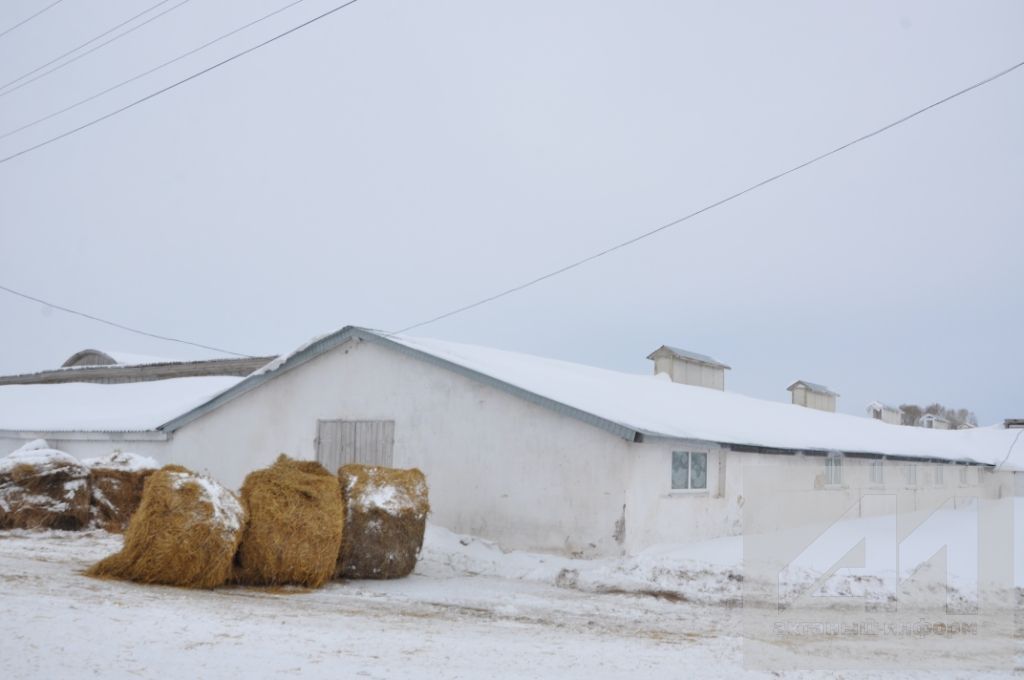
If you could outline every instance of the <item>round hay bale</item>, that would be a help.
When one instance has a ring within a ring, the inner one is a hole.
[[[88,469],[76,458],[66,453],[48,448],[44,440],[35,440],[0,460],[0,529],[46,529],[79,530],[89,523],[89,490]]]
[[[234,494],[213,480],[196,474],[180,466],[169,465],[151,474],[145,482],[141,503],[131,519],[125,534],[123,550],[95,564],[86,573],[93,576],[119,578],[149,584],[159,584],[198,588],[213,588],[226,582],[231,576],[233,561],[243,530],[245,514],[242,506]]]
[[[309,587],[320,587],[332,577],[341,543],[344,520],[344,512],[338,479],[317,462],[293,460],[282,454],[272,466],[250,473],[242,485],[241,496],[249,517],[237,555],[236,581],[249,585],[299,585]]]
[[[137,510],[141,501],[145,479],[160,467],[154,459],[127,452],[116,451],[108,456],[86,459],[82,461],[89,469],[92,523],[110,532],[123,533],[127,527],[132,514]]]
[[[419,469],[397,469],[375,466],[347,465],[340,468],[338,472],[345,504],[345,526],[336,574],[339,578],[364,579],[387,579],[404,577],[413,571],[422,546],[427,515],[429,511],[428,492],[425,476]]]

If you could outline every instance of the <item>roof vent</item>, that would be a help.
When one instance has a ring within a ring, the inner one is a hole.
[[[902,424],[902,410],[898,407],[875,401],[867,405],[866,409],[869,417],[886,423],[898,425]]]
[[[786,389],[791,392],[793,404],[824,411],[831,412],[836,412],[836,401],[839,394],[822,385],[802,380],[798,380]]]
[[[717,361],[709,356],[666,345],[663,345],[646,357],[654,362],[654,375],[665,374],[674,382],[678,383],[724,390],[724,370],[730,370],[729,366]]]

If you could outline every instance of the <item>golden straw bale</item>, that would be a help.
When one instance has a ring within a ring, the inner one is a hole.
[[[213,588],[226,582],[231,576],[233,561],[245,523],[244,509],[234,494],[213,480],[198,475],[180,466],[169,465],[150,475],[145,482],[140,506],[131,519],[125,534],[123,550],[99,562],[86,572],[93,576],[119,578],[145,583],[200,588]]]
[[[336,574],[340,578],[367,579],[384,579],[404,577],[413,571],[422,545],[429,506],[426,479],[419,469],[406,470],[375,466],[347,465],[340,468],[338,472],[345,505],[345,526]]]
[[[340,548],[344,521],[344,512],[338,478],[314,461],[296,461],[282,454],[272,466],[250,473],[242,485],[241,496],[248,513],[249,521],[242,538],[237,558],[236,581],[248,585],[297,585],[318,588],[332,577]]]
[[[47,529],[78,530],[87,525],[89,520],[89,488],[88,469],[77,459],[66,453],[48,448],[44,440],[36,440],[0,460],[0,529]]]
[[[82,460],[89,469],[92,523],[108,531],[120,533],[124,532],[132,515],[139,507],[146,478],[160,467],[154,459],[127,452],[116,451],[109,456]]]

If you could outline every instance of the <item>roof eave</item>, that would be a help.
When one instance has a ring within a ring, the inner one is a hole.
[[[167,441],[170,437],[167,432],[155,430],[30,430],[0,429],[0,438],[61,440],[68,441]]]

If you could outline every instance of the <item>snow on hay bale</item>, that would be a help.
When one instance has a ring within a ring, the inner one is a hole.
[[[132,517],[125,534],[123,550],[95,564],[86,573],[93,576],[119,578],[145,583],[201,588],[212,588],[226,582],[231,575],[233,561],[241,536],[245,520],[244,510],[235,495],[215,481],[198,475],[180,466],[169,465],[151,474],[145,482],[140,506]]]
[[[0,459],[0,529],[48,529],[79,530],[89,522],[89,490],[88,469],[76,458],[66,453],[49,448],[45,440],[34,440],[9,455]]]
[[[344,512],[338,478],[329,472],[319,462],[293,460],[282,454],[272,466],[250,473],[243,482],[241,496],[249,517],[236,560],[235,580],[246,585],[299,585],[319,588],[333,576],[341,543],[344,523]]]
[[[405,577],[414,569],[423,541],[427,513],[429,509],[427,484],[423,473],[417,469],[403,470],[376,466],[346,465],[338,470],[345,506],[345,526],[336,576],[356,579],[365,578],[382,579]]]
[[[140,505],[145,479],[161,466],[151,458],[127,452],[116,451],[108,456],[86,459],[81,462],[89,468],[92,522],[110,532],[124,532],[132,515]]]

